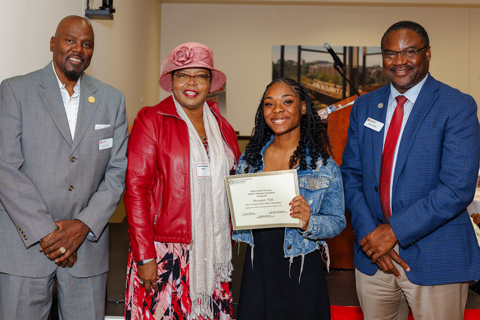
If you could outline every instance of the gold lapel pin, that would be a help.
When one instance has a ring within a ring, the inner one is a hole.
[[[92,96],[91,95],[88,99],[88,100],[90,103],[94,103],[95,102],[95,98]]]
[[[383,103],[379,103],[378,106],[379,110],[381,108],[383,108]]]

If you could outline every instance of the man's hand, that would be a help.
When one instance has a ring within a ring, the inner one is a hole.
[[[377,266],[383,271],[387,273],[391,273],[395,275],[395,277],[400,278],[401,274],[393,263],[392,260],[399,264],[405,271],[409,272],[411,270],[410,269],[408,265],[398,254],[394,249],[391,249],[390,251],[379,257],[376,261]]]
[[[41,241],[40,251],[43,251],[49,259],[54,260],[57,265],[62,266],[64,261],[66,260],[69,267],[76,263],[76,254],[70,261],[69,258],[74,254],[85,239],[90,229],[80,220],[60,220],[55,222],[59,229],[57,229]]]
[[[64,262],[57,262],[56,264],[64,268],[68,266],[69,268],[73,267],[76,263],[77,259],[77,252],[74,252],[68,259],[63,261]]]
[[[476,213],[472,214],[471,216],[475,224],[479,225],[480,223],[480,214]]]
[[[155,259],[148,262],[143,265],[137,265],[138,271],[138,277],[140,281],[140,285],[146,289],[147,293],[150,293],[152,288],[156,291],[158,291],[158,285],[157,280],[159,279],[158,272],[158,267]]]
[[[397,242],[397,239],[390,225],[391,224],[379,224],[377,228],[368,234],[361,240],[360,245],[362,246],[363,250],[372,261],[372,263],[376,263],[377,259],[382,256],[393,248]]]

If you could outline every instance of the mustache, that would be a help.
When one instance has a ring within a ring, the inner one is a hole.
[[[396,66],[392,66],[388,69],[391,71],[396,71],[398,69],[413,69],[413,66],[409,64],[403,64],[405,65]]]

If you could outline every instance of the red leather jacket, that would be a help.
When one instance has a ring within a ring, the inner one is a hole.
[[[156,257],[154,241],[181,243],[191,243],[190,171],[189,140],[187,125],[178,115],[171,95],[154,107],[145,107],[138,113],[129,139],[127,155],[128,159],[128,166],[126,178],[126,190],[124,198],[130,232],[131,248],[137,261]],[[235,132],[226,119],[221,116],[216,103],[208,103],[217,120],[223,139],[230,148],[235,156],[237,164],[240,153]]]

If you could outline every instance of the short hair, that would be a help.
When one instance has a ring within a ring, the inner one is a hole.
[[[429,39],[428,35],[426,31],[420,24],[410,21],[400,21],[390,26],[384,34],[381,40],[381,47],[383,50],[383,45],[385,37],[392,31],[396,31],[400,30],[409,29],[415,31],[423,40],[425,44],[425,46],[429,46]]]

